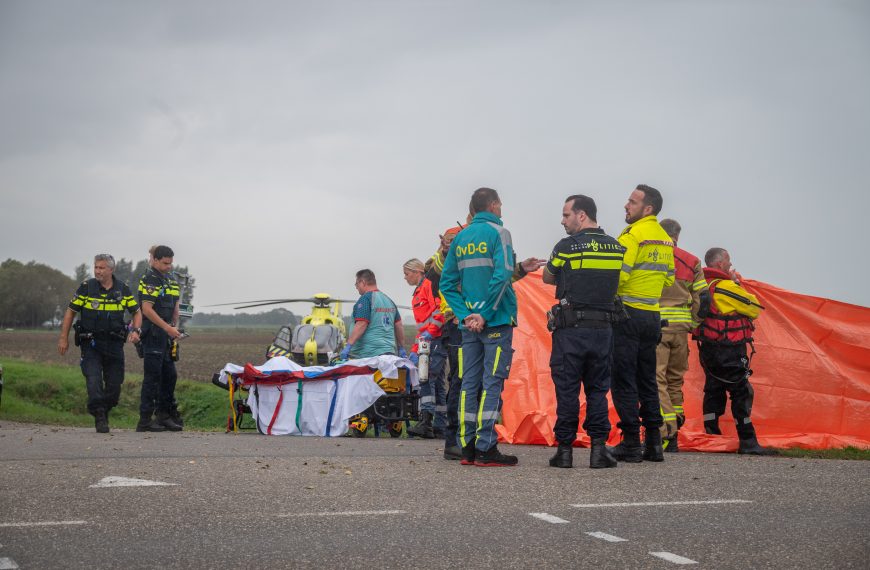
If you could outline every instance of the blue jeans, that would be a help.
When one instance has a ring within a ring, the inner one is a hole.
[[[499,417],[501,408],[501,397],[504,381],[508,376],[512,360],[512,340],[513,328],[508,325],[494,327],[487,327],[480,333],[463,330],[459,361],[459,372],[462,379],[459,407],[460,432],[459,437],[462,447],[476,441],[475,446],[478,451],[485,452],[497,444],[497,435],[494,427]]]
[[[434,417],[433,427],[443,429],[446,424],[446,395],[443,377],[447,354],[443,339],[439,337],[430,341],[429,382],[420,385],[421,411],[432,413]]]

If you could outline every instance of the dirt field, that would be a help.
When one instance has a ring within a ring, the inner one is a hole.
[[[218,371],[228,362],[239,364],[247,363],[260,364],[264,361],[264,354],[276,331],[268,330],[194,330],[190,337],[181,341],[181,358],[177,365],[179,378],[201,381],[210,381],[213,373]],[[0,362],[6,357],[21,359],[26,361],[77,365],[80,351],[72,345],[66,356],[62,357],[57,352],[58,331],[16,331],[0,331]],[[126,369],[128,373],[142,375],[142,360],[138,358],[132,345],[128,344],[126,348]]]

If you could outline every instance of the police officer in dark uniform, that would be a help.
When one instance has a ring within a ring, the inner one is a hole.
[[[78,313],[79,319],[75,325],[75,344],[81,348],[81,368],[86,380],[88,396],[88,410],[95,418],[96,432],[109,433],[108,415],[111,409],[117,405],[124,376],[124,353],[123,346],[128,337],[128,326],[124,319],[125,311],[133,315],[128,338],[133,342],[138,342],[142,318],[139,307],[128,286],[114,277],[115,260],[111,255],[101,254],[94,257],[95,277],[82,282],[69,304],[62,324],[58,347],[59,354],[65,355],[69,347],[69,334],[74,318]]]
[[[568,468],[573,466],[572,449],[577,433],[579,418],[579,389],[582,380],[587,407],[583,428],[592,440],[590,468],[608,468],[617,466],[617,462],[605,446],[611,427],[608,417],[607,394],[610,388],[611,374],[612,325],[621,315],[621,305],[617,303],[616,296],[624,249],[617,241],[600,229],[596,221],[597,209],[593,199],[583,195],[572,195],[564,203],[561,222],[569,236],[561,240],[554,248],[543,275],[543,282],[556,285],[556,298],[560,301],[551,311],[549,326],[553,332],[550,365],[557,398],[557,419],[554,430],[559,449],[550,460],[550,466]]]
[[[143,322],[141,348],[144,360],[144,371],[140,407],[140,419],[136,429],[140,432],[153,431],[181,431],[183,428],[172,416],[177,375],[173,354],[174,343],[181,337],[181,333],[174,325],[178,312],[177,307],[180,292],[178,283],[172,276],[172,264],[175,253],[167,246],[161,245],[153,248],[151,266],[140,280],[138,292],[144,318]]]

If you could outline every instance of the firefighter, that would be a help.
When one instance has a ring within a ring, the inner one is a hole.
[[[459,370],[462,381],[459,408],[462,465],[493,466],[512,466],[517,464],[517,457],[503,454],[498,450],[495,426],[501,407],[501,392],[511,366],[513,328],[516,324],[516,297],[512,287],[512,277],[516,262],[510,234],[503,226],[501,218],[501,202],[497,192],[489,188],[480,188],[472,194],[471,207],[476,213],[470,225],[454,238],[445,261],[440,284],[441,292],[461,323],[462,335]],[[530,264],[523,262],[522,271],[527,272],[539,268],[542,261],[531,258]]]
[[[776,455],[774,450],[763,447],[758,443],[751,416],[754,393],[748,377],[752,374],[751,359],[755,352],[753,342],[754,321],[763,309],[756,297],[745,290],[736,280],[729,253],[725,249],[716,247],[706,251],[704,272],[712,300],[709,313],[696,330],[693,337],[699,342],[699,359],[706,376],[704,389],[703,416],[706,433],[720,435],[719,418],[724,414],[726,403],[726,392],[731,397],[731,409],[739,440],[738,453],[757,455]]]
[[[656,381],[656,348],[659,342],[661,325],[659,301],[663,287],[671,286],[674,280],[673,244],[656,219],[663,203],[661,192],[647,185],[639,185],[631,194],[625,206],[627,226],[617,239],[626,249],[619,284],[618,292],[629,318],[614,327],[614,358],[612,376],[612,398],[620,419],[617,425],[622,430],[622,442],[611,450],[617,460],[635,463],[645,460],[660,462],[664,459],[660,429],[663,423]],[[640,442],[641,421],[646,431],[645,447]]]
[[[661,430],[664,452],[678,452],[677,432],[685,421],[683,406],[683,378],[688,369],[688,335],[709,308],[710,299],[700,260],[677,246],[681,230],[680,223],[671,219],[665,219],[659,223],[674,242],[675,279],[673,285],[663,289],[660,301],[662,328],[661,338],[656,351],[656,372],[661,411],[664,422]]]
[[[163,431],[181,431],[184,427],[172,418],[172,410],[177,374],[173,353],[173,348],[181,337],[181,332],[176,328],[180,290],[172,274],[173,250],[164,244],[152,248],[150,267],[139,281],[138,294],[144,318],[141,344],[144,372],[140,400],[140,418],[136,428],[136,432]]]
[[[355,286],[361,297],[354,305],[352,315],[354,326],[346,343],[340,354],[340,359],[374,357],[386,354],[391,354],[406,358],[408,353],[404,347],[404,331],[397,305],[386,295],[378,289],[375,275],[369,268],[356,272]]]
[[[59,355],[65,355],[69,347],[69,334],[74,318],[78,313],[79,319],[75,325],[75,344],[81,348],[81,369],[86,381],[88,397],[87,410],[95,417],[95,430],[100,433],[109,433],[108,414],[117,405],[124,376],[124,343],[128,338],[132,342],[138,342],[141,332],[142,316],[137,303],[127,285],[114,277],[115,260],[110,254],[101,254],[94,257],[94,269],[95,277],[82,282],[69,304],[63,320],[58,346]],[[124,319],[125,311],[133,315],[128,329]]]
[[[593,199],[583,195],[573,195],[566,199],[562,212],[562,224],[568,236],[557,243],[543,272],[543,282],[556,285],[556,298],[560,302],[551,309],[548,326],[552,331],[552,350],[550,365],[557,398],[557,419],[553,430],[559,447],[549,463],[551,467],[572,468],[572,449],[578,429],[580,383],[583,383],[586,400],[586,417],[583,427],[591,439],[590,468],[613,468],[618,464],[605,445],[610,431],[607,396],[610,387],[612,340],[612,324],[621,314],[615,303],[625,249],[618,241],[605,233],[597,224],[597,209]]]
[[[442,331],[444,324],[444,317],[440,309],[440,298],[434,295],[432,282],[424,277],[424,263],[415,258],[406,262],[403,266],[404,280],[410,285],[415,287],[411,305],[418,330],[417,341],[412,348],[410,359],[415,365],[419,365],[419,353],[420,341],[429,343],[428,356],[428,374],[426,378],[421,378],[420,399],[422,416],[422,420],[408,430],[408,434],[430,439],[435,438],[434,427],[438,427],[442,438],[445,419],[446,397],[443,381],[443,374],[448,352],[443,344]]]

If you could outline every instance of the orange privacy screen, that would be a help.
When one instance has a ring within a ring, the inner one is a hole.
[[[755,343],[757,353],[752,362],[753,374],[751,379],[755,392],[752,419],[762,445],[815,449],[851,446],[870,448],[870,308],[789,292],[761,282],[746,280],[741,284],[756,296],[766,309],[756,322]],[[515,351],[511,372],[504,389],[503,425],[497,426],[500,442],[553,445],[556,402],[549,366],[551,338],[546,328],[545,312],[554,304],[554,288],[542,282],[539,271],[514,284],[519,304],[519,326],[515,329],[513,344]],[[704,376],[697,358],[697,346],[690,340],[690,366],[684,384],[686,423],[679,433],[680,449],[718,452],[736,450],[738,442],[729,406],[720,421],[723,436],[706,435],[703,428],[702,407]],[[610,401],[611,442],[618,441],[617,414]],[[583,431],[578,436],[578,445],[589,446],[589,437]],[[581,426],[585,415],[585,400],[581,391]]]

